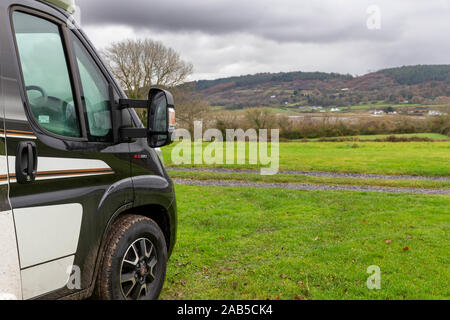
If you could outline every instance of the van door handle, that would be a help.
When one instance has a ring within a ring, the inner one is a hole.
[[[38,161],[37,150],[36,146],[34,142],[20,142],[18,145],[16,155],[16,181],[20,184],[28,184],[33,182],[36,180],[37,172],[37,165]]]

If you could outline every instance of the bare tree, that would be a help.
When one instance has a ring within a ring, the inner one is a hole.
[[[210,110],[210,106],[209,102],[204,99],[199,93],[195,92],[195,89],[193,85],[183,85],[172,90],[176,103],[176,110],[177,124],[181,127],[188,130],[193,136],[194,126],[194,122],[198,120],[205,120],[207,114]],[[207,126],[209,125],[206,123],[204,124]]]
[[[253,128],[258,130],[261,129],[272,129],[277,126],[276,123],[276,116],[267,108],[250,108],[245,113],[245,118],[248,128]]]
[[[139,99],[146,98],[148,91],[152,86],[156,86],[170,88],[182,84],[193,71],[193,65],[182,60],[179,54],[174,50],[165,46],[160,42],[154,41],[150,39],[140,40],[133,40],[129,39],[123,41],[114,43],[103,52],[105,59],[109,65],[112,72],[122,85],[127,91],[130,97]]]

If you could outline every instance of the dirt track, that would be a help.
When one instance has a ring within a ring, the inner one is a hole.
[[[370,179],[393,180],[403,180],[434,181],[450,181],[450,177],[409,176],[386,175],[372,174],[344,173],[342,173],[311,171],[280,171],[279,174],[298,175],[304,175],[318,177],[332,177],[355,178]],[[183,172],[204,172],[227,173],[248,173],[259,174],[260,171],[256,170],[227,169],[223,168],[168,168],[168,170],[178,171]]]
[[[174,179],[174,183],[182,185],[199,186],[239,187],[264,188],[264,189],[277,188],[292,190],[310,190],[315,191],[319,190],[323,191],[327,190],[338,191],[347,191],[370,192],[412,194],[445,195],[450,195],[450,190],[442,189],[430,189],[408,188],[381,187],[371,186],[340,185],[323,185],[279,183],[258,183],[238,181],[212,180]]]

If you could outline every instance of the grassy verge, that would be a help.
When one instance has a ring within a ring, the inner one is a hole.
[[[229,180],[253,182],[266,183],[287,183],[310,184],[343,185],[375,186],[386,187],[411,188],[440,189],[450,189],[450,181],[432,181],[398,180],[365,179],[355,178],[344,178],[340,177],[336,178],[321,177],[317,177],[302,175],[294,175],[280,174],[272,176],[263,176],[258,174],[240,173],[221,173],[199,172],[182,172],[169,170],[169,173],[172,178],[191,179],[200,180],[210,180],[214,179],[221,180]]]
[[[426,107],[431,109],[436,108],[442,108],[449,107],[449,105],[430,105],[410,104],[388,104],[380,102],[379,103],[373,104],[364,104],[356,105],[348,107],[349,109],[354,110],[363,110],[376,109],[381,110],[388,107],[399,108],[421,107]]]
[[[449,136],[436,133],[417,133],[415,134],[394,134],[372,135],[348,136],[337,137],[331,138],[324,138],[308,139],[311,141],[319,141],[322,139],[336,140],[337,141],[345,139],[358,141],[358,140],[362,142],[367,141],[371,141],[387,139],[392,137],[396,137],[398,139],[409,139],[413,140],[414,138],[423,139],[429,139],[435,141],[450,141],[450,137]],[[299,141],[301,140],[296,140]]]
[[[450,196],[399,195],[345,192],[311,192],[241,188],[225,188],[178,186],[179,224],[178,242],[169,264],[166,284],[162,294],[162,299],[417,299],[449,299],[450,260],[448,254],[449,210]],[[366,286],[367,268],[373,265],[379,266],[381,270],[381,290],[368,290]]]
[[[322,171],[400,175],[446,176],[450,176],[450,142],[410,142],[400,143],[380,142],[329,142],[307,143],[283,143],[279,143],[280,164],[280,170]],[[173,149],[178,145],[174,144],[162,149],[166,165],[173,166],[171,155]],[[239,168],[258,168],[258,166],[248,164],[248,152],[246,152],[246,164],[224,165],[214,165],[218,167]],[[185,164],[184,167],[195,167],[195,165]],[[192,147],[191,158],[194,159],[194,152]],[[209,143],[204,143],[203,148],[207,147]],[[207,165],[199,165],[196,167],[207,167]]]

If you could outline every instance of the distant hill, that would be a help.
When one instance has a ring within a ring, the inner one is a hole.
[[[212,105],[224,106],[229,109],[238,109],[259,106],[288,106],[292,107],[303,106],[347,106],[365,103],[373,103],[383,101],[387,103],[443,104],[450,103],[450,65],[417,65],[386,69],[358,77],[334,73],[312,72],[264,73],[211,80],[203,80],[195,82],[196,90],[202,94]]]
[[[408,85],[412,85],[424,83],[430,81],[444,81],[448,84],[450,84],[450,65],[419,65],[417,66],[405,66],[398,68],[385,69],[378,72],[384,74],[385,74],[393,77],[399,84]]]
[[[253,75],[248,75],[237,77],[224,78],[215,80],[201,80],[197,82],[197,90],[205,90],[220,85],[232,83],[235,87],[252,86],[270,82],[291,82],[299,80],[324,80],[337,79],[348,80],[354,78],[350,75],[343,75],[335,73],[311,72],[292,72],[288,73],[261,73]]]

